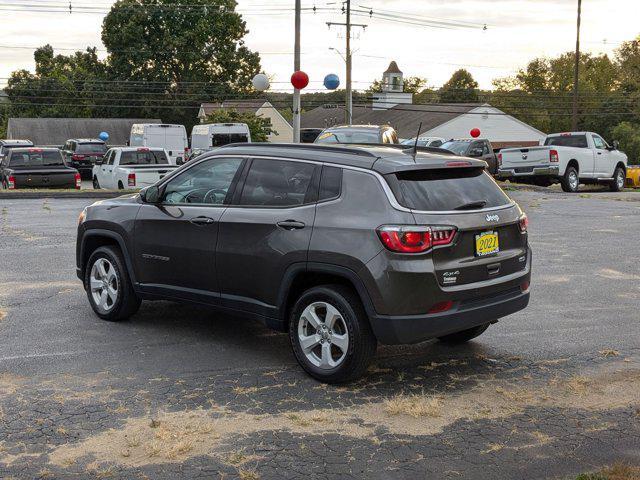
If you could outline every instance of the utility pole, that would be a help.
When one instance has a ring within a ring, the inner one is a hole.
[[[352,111],[353,107],[352,96],[352,62],[351,39],[351,31],[352,27],[357,27],[366,29],[367,25],[365,24],[351,24],[351,0],[345,0],[342,5],[345,6],[344,12],[346,13],[346,23],[342,23],[326,22],[330,29],[331,26],[344,26],[346,30],[346,43],[345,60],[346,64],[345,87],[346,94],[345,99],[345,123],[349,125],[352,123]]]
[[[581,15],[581,6],[582,0],[578,0],[577,25],[576,47],[575,56],[574,75],[573,98],[572,125],[572,131],[578,131],[578,107],[579,85],[579,76],[580,54],[580,37]]]
[[[294,53],[294,72],[300,71],[300,41],[301,19],[301,0],[295,0],[295,30]],[[301,91],[295,87],[293,97],[293,143],[300,143],[300,120],[301,98]]]
[[[345,105],[346,109],[345,114],[345,122],[348,126],[352,124],[352,64],[351,41],[351,0],[346,0],[346,50],[345,54],[346,58],[346,94]]]

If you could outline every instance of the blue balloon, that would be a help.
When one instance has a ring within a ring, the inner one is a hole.
[[[337,89],[340,84],[340,82],[339,77],[335,74],[329,74],[325,76],[324,81],[324,87],[330,90],[334,90]]]
[[[100,133],[99,136],[100,139],[106,142],[109,138],[109,134],[108,133],[103,131],[103,132]]]

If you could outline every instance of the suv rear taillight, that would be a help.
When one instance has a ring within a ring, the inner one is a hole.
[[[133,187],[136,185],[136,177],[135,173],[129,173],[128,176],[128,186]]]
[[[528,228],[529,221],[527,216],[528,215],[524,214],[520,217],[519,222],[519,228],[521,232],[522,233],[526,233]]]
[[[79,190],[80,188],[81,190],[81,182],[82,182],[80,173],[75,173],[74,177],[75,179],[75,188]]]
[[[15,189],[15,178],[14,176],[10,176],[8,177],[8,181],[7,183],[8,189]]]
[[[557,163],[559,162],[559,158],[558,151],[553,149],[549,151],[549,161],[552,163]]]
[[[85,155],[73,154],[71,157],[72,160],[81,160],[85,158]]]
[[[407,226],[392,226],[380,226],[377,231],[379,237],[384,246],[390,251],[402,253],[420,253],[428,250],[435,246],[438,246],[451,244],[455,236],[456,231],[455,227]]]

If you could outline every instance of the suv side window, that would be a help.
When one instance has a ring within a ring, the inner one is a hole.
[[[483,142],[483,155],[487,155],[490,154],[490,150],[489,147],[488,142]]]
[[[245,159],[239,158],[213,158],[197,164],[171,179],[165,186],[163,196],[163,204],[188,204],[223,205],[229,194],[232,186],[239,176],[239,169]]]
[[[254,159],[246,177],[239,204],[249,206],[298,206],[310,202],[312,179],[317,166],[313,164],[294,161],[278,160]]]
[[[324,166],[322,170],[322,174],[319,193],[319,201],[323,201],[337,198],[341,195],[342,173],[342,168]]]

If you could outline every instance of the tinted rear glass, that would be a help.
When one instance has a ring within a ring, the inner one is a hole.
[[[444,169],[412,171],[386,175],[387,179],[399,202],[406,207],[418,210],[431,211],[476,210],[482,208],[496,207],[508,204],[510,200],[495,182],[482,168],[449,168]]]
[[[107,150],[107,146],[103,143],[83,143],[77,145],[75,152],[81,154],[97,153],[104,154]]]
[[[545,141],[544,146],[561,146],[581,148],[588,148],[588,145],[586,135],[565,135],[567,136],[548,137]]]
[[[248,143],[248,138],[247,134],[241,134],[235,133],[233,134],[213,134],[211,140],[212,146],[214,147],[221,146],[233,143]]]
[[[53,166],[62,166],[64,163],[60,151],[22,152],[13,150],[11,154],[9,166],[14,167],[24,167],[35,168]]]
[[[144,165],[165,164],[169,163],[167,156],[163,151],[126,151],[121,153],[120,165]]]
[[[378,144],[382,142],[378,131],[352,130],[336,130],[334,131],[328,131],[320,135],[315,141],[315,143],[324,143],[333,144],[337,143],[354,144]]]
[[[449,141],[442,144],[440,148],[443,148],[451,151],[459,155],[463,155],[467,150],[471,142],[455,141]]]

